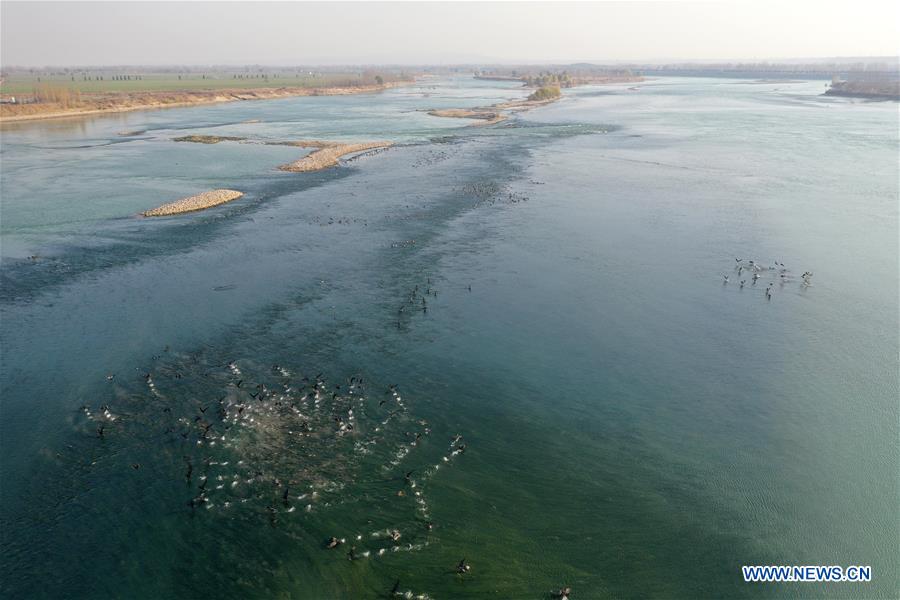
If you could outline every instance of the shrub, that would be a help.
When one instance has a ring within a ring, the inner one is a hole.
[[[539,101],[557,98],[562,94],[558,86],[545,86],[538,89],[530,95],[528,96],[528,100],[533,101]]]

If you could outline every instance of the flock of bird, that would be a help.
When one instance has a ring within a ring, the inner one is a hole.
[[[441,452],[434,444],[414,465],[409,463],[431,436],[431,424],[413,416],[396,383],[371,394],[369,383],[359,376],[332,383],[321,374],[300,377],[279,364],[263,368],[250,361],[232,361],[216,366],[173,357],[167,348],[155,368],[134,378],[109,374],[106,378],[119,392],[97,408],[82,405],[83,429],[111,451],[147,438],[147,427],[157,429],[162,442],[174,450],[166,454],[179,457],[181,477],[188,491],[183,502],[187,514],[196,516],[245,510],[276,527],[297,515],[313,519],[315,514],[353,501],[353,485],[362,479],[384,482],[383,502],[396,505],[395,516],[411,508],[413,512],[397,521],[361,530],[335,531],[321,543],[324,550],[344,549],[349,561],[374,560],[387,554],[421,551],[435,541],[427,493],[429,481],[468,450],[463,435],[455,434]],[[437,297],[437,289],[415,287],[400,312],[427,311],[427,298]],[[427,599],[429,595],[400,589],[398,581],[391,593],[398,597]],[[464,557],[453,571],[462,577],[469,573],[472,566]],[[134,461],[129,467],[138,471],[143,465]]]
[[[315,216],[310,219],[309,223],[325,227],[325,226],[340,225],[358,225],[360,224],[367,228],[368,224],[366,219],[345,216],[337,217],[329,217]]]
[[[765,296],[767,300],[771,300],[776,281],[781,289],[787,284],[798,281],[798,277],[794,275],[783,263],[774,260],[772,265],[765,266],[760,262],[753,260],[745,260],[741,258],[735,258],[734,270],[737,274],[739,288],[743,290],[749,278],[750,286],[756,286],[758,281],[764,277],[773,277],[775,281],[770,281],[765,290]],[[799,278],[800,285],[804,288],[811,286],[813,274],[811,271],[805,271]],[[723,274],[723,286],[732,282],[729,274]]]
[[[397,329],[403,329],[404,318],[411,318],[411,316],[418,313],[427,314],[429,307],[429,299],[436,299],[438,296],[438,290],[434,287],[431,279],[427,278],[425,284],[421,287],[417,284],[409,291],[404,302],[399,305],[396,315],[397,319],[396,324]],[[471,285],[467,285],[467,290],[471,293]]]
[[[331,530],[322,540],[322,551],[341,554],[350,562],[376,560],[385,555],[422,550],[437,540],[427,492],[430,480],[468,451],[463,436],[457,433],[440,452],[428,439],[432,431],[428,421],[413,416],[396,383],[372,392],[373,386],[359,375],[331,382],[322,373],[301,377],[279,363],[263,367],[251,360],[234,360],[212,365],[192,357],[177,357],[165,347],[166,358],[139,375],[137,391],[131,377],[106,376],[118,392],[97,408],[83,405],[84,429],[106,447],[146,439],[146,428],[156,428],[177,463],[171,470],[185,485],[184,511],[195,518],[241,511],[274,527],[290,527],[292,519],[314,519],[337,507],[358,501],[354,486],[362,480],[384,482],[381,501],[394,507],[381,525],[370,519],[365,527],[349,524],[344,531]],[[397,329],[416,315],[426,315],[440,293],[429,278],[406,292],[396,311]],[[525,197],[493,182],[471,184],[458,190],[482,203],[526,201]],[[429,595],[402,589],[397,579],[389,596],[427,600]],[[474,566],[463,556],[450,572],[467,578]],[[550,593],[551,598],[567,600],[572,591],[567,586]],[[151,455],[128,466],[137,471],[159,458]],[[356,224],[356,219],[332,218],[318,225]],[[415,246],[415,239],[391,244],[396,248]]]
[[[419,168],[423,166],[430,166],[448,159],[454,156],[459,151],[451,152],[452,146],[445,144],[443,148],[436,148],[424,153],[419,154],[417,159],[409,165],[413,168]]]
[[[507,187],[494,181],[485,181],[464,185],[456,191],[467,196],[474,196],[476,201],[475,206],[486,204],[491,205],[501,202],[512,204],[529,201],[529,197],[521,193],[517,192],[509,191]]]
[[[380,147],[361,152],[342,160],[343,163],[348,163],[355,162],[359,160],[377,155],[390,150],[391,148],[389,145],[384,147]]]

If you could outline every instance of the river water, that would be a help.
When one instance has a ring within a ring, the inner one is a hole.
[[[548,598],[551,590],[571,585],[573,597],[895,597],[900,586],[898,549],[898,117],[896,105],[822,97],[823,82],[763,83],[721,79],[660,78],[633,85],[567,89],[563,100],[488,127],[428,115],[423,109],[480,106],[526,94],[511,83],[434,78],[376,95],[298,98],[217,105],[10,126],[2,131],[0,343],[3,597],[11,598],[376,598],[396,591],[435,598]],[[192,134],[248,137],[248,141],[389,139],[397,145],[316,174],[277,171],[308,150],[255,143],[179,144],[172,138]],[[739,567],[749,564],[872,565],[872,583],[744,584]],[[139,219],[142,210],[212,188],[239,189],[244,198],[207,211],[167,218]],[[471,570],[455,573],[463,557]]]

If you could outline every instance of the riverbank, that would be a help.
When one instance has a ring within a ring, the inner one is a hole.
[[[238,191],[223,189],[219,189],[206,192],[178,200],[174,202],[162,205],[154,209],[143,212],[142,215],[146,217],[167,216],[202,210],[241,198],[244,194]]]
[[[54,103],[16,104],[0,104],[0,125],[7,123],[87,116],[164,108],[170,108],[238,101],[275,99],[299,96],[324,96],[375,93],[410,83],[405,81],[371,85],[344,87],[300,88],[292,87],[241,89],[202,90],[174,92],[124,92],[100,94],[84,97],[76,105],[64,107]]]
[[[313,141],[286,142],[284,145],[315,147],[319,148],[306,156],[291,163],[279,166],[279,170],[291,172],[309,172],[321,170],[337,165],[340,158],[348,154],[379,148],[391,147],[394,143],[387,141],[381,141],[357,143],[348,143]]]

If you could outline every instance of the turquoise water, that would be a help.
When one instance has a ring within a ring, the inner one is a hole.
[[[525,95],[517,86],[452,77],[370,96],[316,97],[217,105],[9,127],[2,132],[0,197],[2,244],[2,404],[0,408],[3,592],[9,598],[188,597],[255,598],[390,597],[392,588],[434,598],[549,598],[551,590],[570,585],[573,597],[897,597],[898,582],[898,119],[896,105],[823,98],[823,82],[755,84],[719,79],[660,78],[635,86],[575,88],[561,101],[488,128],[429,116],[422,109],[481,105]],[[256,144],[183,144],[170,141],[186,134],[237,135],[261,141],[292,139],[391,139],[398,145],[321,173],[293,174],[275,170],[306,150]],[[870,584],[743,584],[743,564],[872,565]],[[216,209],[172,218],[139,219],[138,212],[192,193],[220,187],[244,190],[245,198]],[[735,270],[735,257],[764,265],[758,283]],[[323,548],[331,536],[347,540],[335,550]],[[462,557],[472,566],[464,576],[454,572]]]

